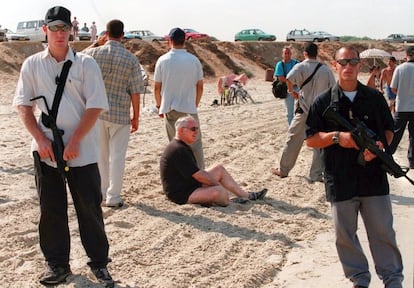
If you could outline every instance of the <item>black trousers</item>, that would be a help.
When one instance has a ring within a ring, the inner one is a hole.
[[[394,135],[393,140],[390,146],[390,152],[393,153],[395,152],[402,138],[408,122],[409,144],[407,155],[409,162],[410,167],[414,167],[414,150],[413,152],[414,146],[414,112],[395,112],[394,117]]]
[[[41,213],[39,226],[40,246],[43,253],[48,264],[64,267],[69,267],[70,242],[70,236],[68,222],[68,208],[66,186],[61,176],[56,168],[51,167],[44,163],[35,163],[35,170],[36,184],[40,202]],[[72,197],[78,220],[79,231],[82,243],[89,258],[88,265],[92,268],[99,268],[106,267],[108,260],[108,254],[109,246],[104,227],[101,205],[102,198],[100,184],[100,176],[97,164],[96,163],[81,167],[71,167],[67,175],[67,181]]]

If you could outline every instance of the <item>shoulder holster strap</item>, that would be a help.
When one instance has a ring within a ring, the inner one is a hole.
[[[56,78],[57,82],[57,87],[54,98],[52,106],[51,115],[54,119],[58,119],[56,118],[57,116],[58,110],[62,96],[67,78],[69,70],[72,64],[72,60],[67,60],[64,64],[60,76]]]
[[[312,80],[313,76],[315,75],[317,71],[322,65],[321,63],[318,63],[313,72],[302,84],[300,87],[300,89],[301,89]]]
[[[49,116],[42,112],[42,122],[46,127],[50,128],[50,121],[56,121],[57,117],[58,110],[62,97],[69,70],[72,64],[72,60],[67,60],[64,64],[61,73],[59,77],[56,77],[57,87],[54,97],[54,98],[51,110],[48,112]]]

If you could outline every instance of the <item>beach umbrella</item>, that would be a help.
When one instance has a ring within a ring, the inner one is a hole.
[[[368,49],[361,52],[360,54],[360,58],[364,58],[368,59],[369,58],[374,59],[374,66],[375,64],[375,60],[378,59],[382,59],[386,57],[390,57],[393,56],[389,53],[387,51],[375,48],[371,48],[373,49]]]

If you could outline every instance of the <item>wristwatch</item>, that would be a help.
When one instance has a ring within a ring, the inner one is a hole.
[[[336,131],[333,136],[332,138],[333,144],[339,144],[339,136],[340,132],[338,131]]]

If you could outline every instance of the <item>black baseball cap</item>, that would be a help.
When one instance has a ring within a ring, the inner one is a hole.
[[[47,12],[45,18],[45,24],[48,26],[58,25],[62,24],[65,25],[72,26],[71,21],[71,12],[67,9],[61,6],[57,6],[50,8]]]

